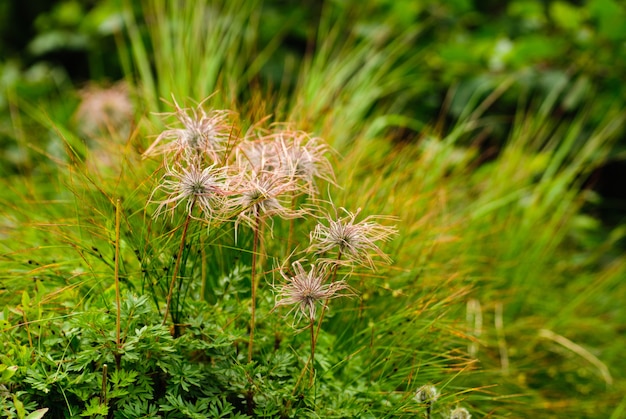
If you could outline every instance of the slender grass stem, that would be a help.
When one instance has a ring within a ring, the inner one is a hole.
[[[257,215],[254,229],[251,274],[251,308],[250,329],[248,349],[248,362],[252,362],[253,347],[256,318],[256,292],[257,290],[256,275],[257,253],[260,235],[260,217]]]
[[[116,296],[116,304],[117,308],[116,313],[116,348],[117,348],[115,356],[117,369],[119,370],[121,366],[121,351],[122,347],[121,340],[121,303],[120,286],[119,275],[120,253],[120,237],[121,205],[121,199],[117,198],[116,202],[115,225],[115,250],[114,273]]]
[[[300,374],[294,386],[294,388],[292,394],[295,395],[303,378],[305,374],[308,369],[311,359],[309,358],[305,364],[305,365]]]
[[[26,307],[23,307],[22,313],[23,323],[25,327],[27,334],[29,342],[29,345],[31,349],[34,347],[32,338],[29,326],[29,322],[27,318],[26,311]],[[34,353],[33,351],[33,355],[34,357]]]
[[[194,205],[192,204],[184,223],[179,250],[177,256],[167,297],[165,311],[163,320],[162,325],[166,324],[171,302],[172,297],[182,258],[182,254],[184,249],[188,228],[190,223],[192,210]]]

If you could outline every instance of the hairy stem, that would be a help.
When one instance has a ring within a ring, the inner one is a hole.
[[[304,367],[301,374],[298,379],[295,385],[293,394],[295,394],[302,379],[306,370],[308,369],[310,364],[311,372],[311,376],[310,385],[314,384],[313,383],[314,373],[314,359],[316,343],[321,329],[321,325],[323,321],[325,311],[330,299],[328,297],[325,301],[321,311],[320,318],[318,322],[317,328],[314,327],[314,319],[311,320],[310,328],[311,334],[311,355]],[[330,282],[333,283],[336,279],[339,264],[337,263],[334,267]],[[340,250],[337,256],[337,262],[341,261],[342,254]]]
[[[174,268],[166,302],[165,312],[163,320],[162,325],[166,324],[174,288],[180,267],[183,252],[187,233],[191,218],[191,212],[193,209],[193,205],[192,205],[184,223],[179,250],[176,259],[175,267]]]
[[[312,386],[314,381],[315,376],[315,372],[314,359],[315,355],[316,339],[315,322],[314,318],[311,318],[310,323],[311,344],[310,368],[311,372],[309,386]]]
[[[260,217],[257,215],[254,229],[251,274],[251,310],[250,329],[248,351],[248,362],[252,362],[253,347],[256,312],[256,293],[257,289],[256,276],[257,252],[260,235]]]
[[[107,402],[107,374],[108,368],[107,364],[103,364],[102,377],[101,387],[100,400],[100,404],[104,406]]]
[[[330,297],[327,297],[321,309],[320,317],[315,335],[315,341],[318,338],[321,328],[322,323],[324,318],[325,312],[329,303]],[[335,282],[339,265],[340,259],[341,261],[342,254],[341,250],[339,250],[336,261],[336,263],[334,266],[333,271],[330,282],[331,284]]]
[[[291,218],[289,222],[289,227],[287,247],[287,254],[290,255],[292,250],[294,238],[295,226],[295,219]],[[296,204],[296,197],[295,192],[292,192],[291,203],[291,209],[294,213],[295,212]]]

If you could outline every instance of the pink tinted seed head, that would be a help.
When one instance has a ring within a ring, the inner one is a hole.
[[[276,174],[282,164],[280,158],[279,151],[276,142],[261,138],[260,139],[244,141],[239,144],[236,150],[236,162],[241,171],[248,172],[255,176],[259,176],[263,174]]]
[[[385,219],[389,217],[377,216],[369,216],[357,223],[356,218],[360,211],[352,213],[341,207],[341,209],[347,215],[343,217],[326,215],[325,219],[327,224],[321,223],[317,224],[314,230],[310,235],[310,242],[309,251],[319,254],[335,251],[345,260],[374,269],[375,265],[373,255],[377,256],[387,263],[391,263],[391,258],[381,250],[375,242],[388,241],[398,232],[394,226],[384,226],[375,221]]]
[[[174,115],[182,126],[182,128],[176,128],[170,127],[159,135],[143,154],[145,157],[162,154],[174,155],[176,159],[181,158],[188,160],[196,160],[200,157],[207,156],[211,161],[216,162],[220,161],[227,150],[230,142],[233,130],[232,117],[234,112],[226,110],[213,110],[207,113],[202,107],[202,102],[194,109],[181,108],[174,99],[175,112],[165,115]]]
[[[351,296],[350,287],[342,280],[328,283],[329,275],[331,271],[326,264],[310,265],[308,272],[299,260],[292,263],[293,273],[288,274],[283,270],[279,271],[285,282],[277,288],[277,292],[275,296],[275,307],[286,306],[292,306],[290,313],[296,311],[295,321],[303,317],[311,321],[315,319],[317,305],[331,299],[343,296]],[[339,293],[345,290],[349,291],[346,293]]]
[[[335,185],[335,175],[331,164],[326,155],[330,151],[330,147],[320,139],[301,131],[297,131],[283,130],[274,135],[278,150],[281,163],[280,167],[285,176],[302,181],[305,185],[309,195],[316,195],[317,191],[315,179],[323,179]]]
[[[242,182],[239,185],[238,195],[232,201],[234,206],[240,209],[236,223],[243,222],[254,228],[258,222],[262,222],[268,217],[277,216],[284,219],[295,218],[301,216],[300,212],[289,207],[289,193],[294,191],[295,186],[294,182],[271,173],[266,172],[259,175],[255,175],[248,173],[244,174]]]
[[[201,168],[194,164],[183,166],[178,163],[171,167],[167,166],[161,182],[154,191],[152,197],[159,191],[166,193],[166,198],[158,201],[149,200],[159,204],[153,217],[169,212],[173,215],[174,210],[181,205],[185,205],[185,209],[188,214],[192,215],[193,208],[196,204],[202,212],[204,218],[210,219],[217,218],[226,213],[229,206],[228,196],[232,193],[229,192],[228,176],[225,169],[214,165],[206,168]]]

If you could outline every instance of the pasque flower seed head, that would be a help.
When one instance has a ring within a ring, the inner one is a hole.
[[[275,307],[284,306],[294,306],[291,311],[298,310],[297,317],[303,316],[310,320],[314,320],[316,313],[316,305],[330,299],[353,294],[349,293],[339,294],[343,290],[350,290],[350,287],[342,280],[332,282],[328,284],[330,270],[326,264],[311,265],[308,271],[303,267],[301,261],[296,261],[292,263],[293,273],[288,275],[283,269],[279,272],[286,282],[277,288],[278,290],[275,300]]]
[[[451,411],[450,415],[450,419],[471,419],[471,415],[467,409],[460,407],[457,408]]]
[[[225,152],[233,130],[232,125],[229,121],[233,113],[227,110],[213,110],[207,113],[202,107],[202,102],[194,109],[181,108],[174,99],[175,112],[173,113],[184,128],[170,128],[162,132],[143,154],[147,156],[162,154],[174,154],[178,160],[181,155],[184,159],[195,161],[201,156],[207,156],[214,162],[220,161],[221,155]]]
[[[311,137],[306,132],[298,131],[285,130],[277,133],[274,136],[279,152],[279,156],[281,163],[280,167],[285,176],[303,181],[309,195],[315,195],[317,192],[315,181],[316,178],[323,179],[335,185],[335,178],[332,166],[325,155],[330,151],[330,147],[319,138]]]
[[[357,223],[356,218],[360,211],[353,213],[341,208],[346,213],[346,217],[335,217],[327,216],[325,220],[327,224],[319,223],[311,234],[309,250],[320,254],[335,250],[345,259],[371,268],[375,268],[373,254],[378,256],[389,264],[392,260],[381,250],[375,242],[380,241],[388,241],[393,235],[397,234],[397,229],[392,226],[384,226],[374,221],[386,218],[381,216],[369,216]]]
[[[284,219],[295,218],[301,215],[299,212],[290,208],[287,202],[282,201],[288,198],[288,194],[295,190],[296,186],[294,182],[270,172],[265,172],[258,175],[247,173],[243,175],[243,179],[239,185],[239,193],[232,201],[233,205],[240,209],[236,223],[244,222],[253,228],[267,217],[277,216]]]
[[[428,403],[432,404],[438,399],[439,393],[436,387],[428,384],[429,385],[424,385],[418,389],[415,395],[415,400],[419,403]]]
[[[227,198],[229,194],[226,169],[214,165],[203,169],[194,164],[184,166],[178,163],[173,167],[167,166],[161,182],[154,191],[152,197],[159,190],[168,194],[165,199],[158,201],[153,201],[151,196],[151,202],[157,202],[159,205],[154,215],[156,217],[168,211],[173,212],[179,205],[184,204],[187,212],[191,215],[194,205],[198,206],[206,218],[212,219],[225,212],[230,203]]]

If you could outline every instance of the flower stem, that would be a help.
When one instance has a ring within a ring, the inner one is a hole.
[[[302,379],[306,370],[308,369],[310,364],[311,371],[311,375],[310,386],[314,385],[313,384],[314,372],[314,359],[316,343],[319,336],[320,331],[324,316],[325,311],[330,299],[330,297],[325,300],[325,301],[322,307],[319,321],[316,329],[314,326],[314,319],[311,320],[310,328],[311,334],[311,355],[304,367],[300,376],[297,381],[295,385],[293,394],[295,394]],[[339,264],[338,263],[341,259],[342,255],[340,250],[337,256],[337,263],[334,267],[330,282],[333,283],[336,279]]]
[[[287,247],[287,254],[290,255],[292,250],[294,238],[295,226],[294,224],[295,220],[294,218],[291,218],[289,223],[289,227]],[[296,204],[296,197],[295,192],[292,192],[291,201],[291,209],[294,213],[295,212]]]
[[[257,289],[256,276],[257,252],[259,239],[260,221],[258,215],[256,221],[254,228],[251,274],[251,310],[250,329],[248,349],[248,362],[252,362],[253,346],[255,326],[256,308],[256,293]]]
[[[316,340],[315,321],[312,317],[310,321],[310,327],[309,325],[311,336],[311,348],[310,367],[311,373],[309,386],[312,386],[314,381],[315,373],[314,359],[315,355]]]
[[[330,298],[329,296],[325,301],[321,309],[320,317],[317,328],[315,334],[315,341],[318,338],[324,317]],[[336,263],[334,266],[333,271],[330,282],[331,284],[335,282],[339,265],[340,259],[341,261],[342,253],[340,249],[337,256]]]
[[[191,218],[191,212],[193,209],[193,205],[192,205],[184,223],[178,254],[177,254],[175,266],[173,271],[172,278],[169,289],[166,302],[165,312],[163,320],[162,325],[166,324],[174,288],[180,267],[183,252],[187,233]]]

